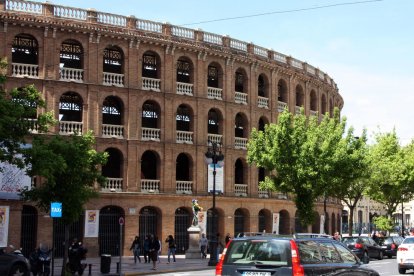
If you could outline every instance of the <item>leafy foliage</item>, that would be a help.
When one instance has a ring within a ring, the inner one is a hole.
[[[27,149],[25,157],[28,164],[28,174],[31,176],[38,176],[42,180],[41,184],[31,190],[27,190],[22,193],[24,199],[36,202],[39,208],[48,213],[51,201],[62,202],[62,218],[65,224],[70,224],[78,220],[83,211],[84,204],[92,198],[98,195],[94,186],[95,182],[103,185],[106,179],[99,170],[99,166],[105,164],[107,159],[107,153],[103,153],[97,152],[94,148],[95,141],[91,131],[82,136],[75,135],[67,137],[55,136],[46,139],[42,137],[35,137],[32,148]]]
[[[411,200],[414,196],[414,179],[413,175],[414,167],[414,143],[412,142],[408,145],[404,147],[400,145],[399,140],[394,129],[394,131],[387,133],[378,133],[376,136],[376,143],[371,147],[369,152],[370,172],[370,184],[367,192],[371,198],[385,205],[388,217],[391,217],[400,203]]]
[[[384,216],[374,217],[374,222],[376,226],[379,230],[388,231],[392,231],[393,229],[393,223],[392,219],[388,218]]]
[[[26,143],[26,139],[35,121],[39,132],[46,132],[49,126],[55,123],[53,112],[44,113],[37,115],[37,108],[45,108],[46,104],[42,98],[40,92],[32,85],[13,89],[9,94],[3,89],[6,78],[6,73],[7,63],[3,58],[0,62],[0,150],[0,162],[7,162],[16,165],[22,169],[24,165],[23,161],[19,156],[22,151],[21,145]],[[36,120],[30,120],[32,117]]]
[[[331,196],[335,188],[334,184],[339,183],[338,176],[338,171],[344,169],[343,166],[349,162],[343,162],[344,154],[340,151],[344,151],[342,139],[345,129],[346,119],[340,119],[338,110],[336,109],[332,118],[326,115],[320,125],[315,115],[308,118],[304,115],[302,109],[301,114],[294,116],[286,110],[280,114],[278,123],[267,125],[264,131],[253,129],[248,146],[247,158],[249,163],[254,163],[259,167],[265,168],[270,174],[260,185],[261,189],[275,190],[295,195],[295,202],[301,222],[305,225],[313,223],[314,214],[314,202],[320,195]]]

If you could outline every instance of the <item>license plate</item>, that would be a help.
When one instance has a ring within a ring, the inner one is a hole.
[[[246,276],[271,276],[271,273],[269,272],[260,272],[249,271],[245,272],[241,275]]]

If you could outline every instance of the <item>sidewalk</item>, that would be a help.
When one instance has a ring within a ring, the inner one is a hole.
[[[152,263],[145,263],[143,258],[141,255],[141,263],[137,262],[137,264],[134,263],[134,258],[131,256],[122,257],[122,275],[128,276],[141,275],[147,275],[165,273],[189,271],[193,271],[211,269],[215,269],[215,266],[208,266],[209,256],[205,259],[186,259],[184,255],[176,255],[176,263],[172,262],[172,256],[170,265],[167,262],[167,256],[163,254],[160,258],[161,263],[157,263],[157,270],[152,270]],[[119,256],[111,257],[111,265],[110,272],[106,274],[101,273],[101,258],[87,258],[86,262],[88,265],[84,272],[84,276],[90,275],[94,276],[101,275],[120,275],[117,271],[117,264],[120,261]],[[54,276],[58,276],[61,275],[62,259],[54,259]],[[89,275],[89,264],[91,264],[90,271]]]

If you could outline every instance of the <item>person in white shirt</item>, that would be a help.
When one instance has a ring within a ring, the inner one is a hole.
[[[201,239],[200,237],[199,243],[201,254],[202,256],[200,257],[205,258],[207,257],[206,251],[207,251],[208,242],[207,238],[206,238],[204,233],[203,232]]]

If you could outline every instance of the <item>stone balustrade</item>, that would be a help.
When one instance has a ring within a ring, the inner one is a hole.
[[[72,135],[76,133],[79,135],[81,135],[82,134],[83,124],[82,122],[70,121],[60,121],[59,124],[59,134],[62,135]]]
[[[159,193],[160,191],[160,180],[146,179],[141,179],[141,192],[146,193]]]
[[[234,184],[234,192],[235,196],[238,196],[247,197],[248,187],[248,185],[246,184]]]
[[[142,138],[140,138],[144,141],[160,141],[160,136],[161,130],[156,128],[148,128],[142,127]]]
[[[102,137],[107,138],[124,138],[124,126],[122,125],[102,124]]]
[[[208,87],[207,90],[208,90],[207,92],[207,96],[209,99],[213,99],[222,100],[222,89],[220,88]]]
[[[30,64],[12,63],[12,76],[15,77],[21,77],[38,78],[38,65]]]
[[[159,92],[161,91],[161,81],[160,79],[156,79],[150,78],[142,77],[142,88],[143,90],[147,90]]]
[[[177,130],[176,133],[176,142],[178,143],[193,144],[193,132],[185,131],[181,131]]]
[[[247,98],[248,94],[239,92],[235,92],[235,103],[237,103],[247,105]]]
[[[179,194],[192,194],[193,181],[178,181],[177,179],[176,184],[176,193]]]
[[[263,108],[268,109],[269,107],[269,99],[265,97],[258,96],[258,106],[259,108]]]
[[[314,76],[325,82],[336,89],[336,83],[323,72],[318,69],[303,62],[272,50],[268,49],[249,43],[228,37],[215,34],[173,25],[166,23],[161,23],[142,19],[138,19],[133,16],[123,16],[109,13],[99,12],[92,9],[82,9],[57,5],[50,2],[43,3],[39,2],[19,0],[5,0],[1,10],[48,16],[48,17],[65,18],[77,21],[92,22],[110,26],[122,27],[126,32],[136,30],[166,36],[164,39],[168,39],[168,36],[172,36],[198,43],[203,43],[217,46],[226,52],[225,48],[235,49],[239,52],[248,54],[282,63]],[[106,80],[105,85],[112,85],[123,86],[123,80],[118,79],[115,81]]]
[[[84,69],[66,68],[65,67],[60,69],[60,80],[65,81],[73,81],[75,82],[82,83],[84,78],[83,76],[84,74]]]
[[[247,145],[248,139],[246,138],[239,137],[235,137],[234,141],[235,145],[235,149],[241,149],[245,150],[247,149]]]
[[[176,93],[182,95],[193,96],[193,84],[189,83],[176,82]]]
[[[261,198],[269,198],[270,193],[269,192],[268,190],[258,190],[258,197]]]
[[[283,112],[285,109],[286,107],[287,109],[287,103],[279,101],[278,100],[277,108],[279,113]]]
[[[222,135],[216,134],[210,134],[209,132],[208,137],[208,141],[212,141],[210,142],[220,144],[224,143],[222,141]]]
[[[103,85],[109,86],[124,87],[124,74],[119,74],[113,73],[103,72]]]
[[[107,178],[107,181],[104,187],[102,187],[101,191],[106,192],[122,192],[123,184],[123,178]]]

